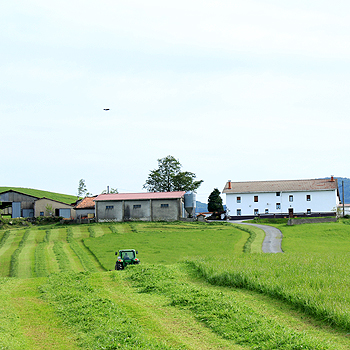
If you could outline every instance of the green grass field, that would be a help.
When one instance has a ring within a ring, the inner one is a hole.
[[[283,254],[262,254],[261,249],[264,233],[258,228],[224,223],[159,223],[137,222],[62,226],[58,225],[0,230],[0,349],[194,349],[350,349],[350,295],[348,278],[350,270],[349,255],[350,226],[347,220],[338,223],[326,224],[311,224],[289,227],[282,223],[274,224],[283,231]],[[114,271],[115,251],[124,248],[138,249],[141,264],[122,271]]]

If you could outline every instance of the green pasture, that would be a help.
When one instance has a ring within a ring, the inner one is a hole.
[[[333,349],[350,349],[350,284],[347,278],[350,274],[349,251],[349,219],[337,223],[323,224],[308,224],[290,227],[283,222],[272,223],[283,232],[283,254],[262,254],[261,249],[264,233],[256,227],[223,223],[141,222],[70,225],[33,226],[0,231],[0,345],[0,349],[22,350],[59,349],[187,349],[191,350],[220,349]],[[116,259],[115,252],[123,248],[138,249],[141,264],[122,271],[113,271]]]
[[[114,269],[116,258],[115,253],[120,249],[135,249],[139,252],[138,256],[142,263],[165,264],[167,265],[175,263],[187,258],[210,256],[218,263],[225,258],[233,254],[242,254],[244,245],[247,241],[249,237],[249,233],[226,223],[144,223],[137,222],[133,223],[118,223],[98,225],[99,230],[104,230],[105,234],[96,238],[88,238],[84,239],[84,244],[92,251],[103,267],[107,270]]]
[[[287,225],[288,219],[262,219],[260,220],[249,221],[258,224],[273,226],[281,230],[283,235],[282,248],[284,252],[311,253],[343,252],[345,253],[350,252],[350,219],[340,219],[336,222],[324,223],[311,223],[289,226]]]

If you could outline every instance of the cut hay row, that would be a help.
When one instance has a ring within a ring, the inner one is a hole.
[[[67,233],[67,241],[72,249],[79,259],[85,271],[95,272],[98,270],[97,269],[95,265],[91,260],[87,253],[86,252],[78,243],[74,238],[74,234],[71,226],[66,229]]]
[[[21,252],[30,234],[30,229],[26,229],[24,233],[20,242],[19,242],[18,246],[11,256],[10,265],[10,276],[13,277],[18,277],[19,255]]]
[[[349,288],[350,262],[347,254],[335,254],[327,253],[329,255],[315,254],[270,254],[246,255],[239,257],[226,258],[218,265],[213,266],[211,259],[202,259],[192,260],[187,263],[196,269],[199,276],[204,277],[206,281],[214,285],[252,290],[279,299],[328,324],[350,331],[350,305]]]
[[[92,238],[96,238],[96,233],[93,227],[91,226],[89,226],[88,229],[89,233],[89,237]]]
[[[96,288],[91,284],[90,279],[92,278],[90,273],[85,272],[80,274],[70,273],[51,275],[48,279],[46,284],[41,287],[42,297],[52,305],[56,312],[63,321],[64,325],[75,332],[78,345],[83,349],[121,349],[128,350],[141,349],[150,350],[155,349],[162,350],[179,350],[185,348],[169,346],[158,337],[147,334],[135,319],[133,314],[128,314],[114,301],[106,297],[101,294],[101,287]]]
[[[57,239],[54,243],[55,256],[58,252],[59,256],[58,261],[60,271],[71,271],[80,272],[85,271],[84,267],[83,267],[79,258],[71,247],[70,243],[67,242],[67,231],[66,227],[62,227],[54,230],[53,231],[57,237]]]
[[[251,349],[269,350],[274,349],[282,349],[286,350],[303,349],[313,350],[330,349],[328,345],[302,331],[298,331],[285,326],[277,320],[268,318],[261,312],[257,312],[244,302],[239,302],[228,293],[223,290],[220,292],[194,284],[186,279],[176,265],[170,266],[158,265],[160,266],[148,266],[127,270],[126,273],[140,293],[146,293],[167,296],[169,305],[187,311],[201,323],[222,337],[242,346],[246,346]]]
[[[3,232],[2,235],[0,242],[0,250],[1,248],[5,243],[8,238],[9,238],[10,234],[10,230],[7,230]]]
[[[20,230],[13,230],[0,249],[0,275],[4,277],[9,277],[10,275],[10,265],[11,257],[13,253],[17,248],[20,240],[23,234],[23,230],[19,231]]]
[[[56,258],[56,256],[53,249],[55,243],[58,241],[59,237],[58,230],[52,229],[50,229],[50,233],[48,242],[45,246],[45,252],[46,268],[49,273],[55,273],[60,271],[58,262]]]
[[[55,255],[56,259],[58,263],[59,269],[62,272],[69,271],[71,270],[71,266],[70,266],[68,257],[63,247],[63,242],[59,241],[55,241],[53,247],[53,251]]]
[[[95,233],[95,237],[100,237],[106,234],[112,233],[111,232],[107,225],[101,224],[97,224],[88,227],[91,227]]]
[[[34,273],[35,265],[35,254],[37,243],[37,232],[31,229],[27,231],[28,235],[26,239],[23,243],[23,245],[18,256],[18,260],[17,275],[16,277],[21,278],[28,278],[33,277]]]

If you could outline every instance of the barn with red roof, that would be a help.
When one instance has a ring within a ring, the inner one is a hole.
[[[184,199],[185,191],[177,191],[173,192],[154,192],[132,193],[101,194],[94,198],[96,219],[98,222],[109,221],[127,221],[132,220],[155,221],[174,221],[178,220],[184,216]]]

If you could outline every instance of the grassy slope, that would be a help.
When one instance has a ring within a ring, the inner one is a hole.
[[[12,190],[16,191],[32,196],[40,198],[45,197],[54,200],[69,204],[76,202],[77,198],[76,196],[57,193],[46,191],[34,189],[17,187],[0,187],[0,193],[5,191]]]
[[[97,238],[88,238],[84,240],[85,245],[92,251],[93,251],[103,267],[107,270],[114,269],[116,257],[114,253],[120,249],[126,249],[131,248],[139,251],[139,259],[144,263],[167,264],[173,264],[185,258],[206,256],[208,255],[215,256],[218,261],[233,254],[242,254],[242,248],[249,236],[248,232],[241,231],[229,224],[213,223],[209,224],[197,223],[190,224],[186,223],[169,224],[159,223],[119,223],[115,224],[102,224],[96,225],[100,230],[104,230],[105,234]]]
[[[107,265],[115,262],[114,252],[123,244],[140,250],[141,265],[123,272],[101,272],[90,274],[54,275],[50,278],[14,279],[0,279],[0,317],[6,325],[0,329],[0,348],[21,349],[45,349],[78,348],[80,343],[83,349],[98,348],[100,343],[113,341],[107,337],[111,334],[106,327],[121,317],[126,320],[132,319],[134,325],[126,329],[127,338],[116,344],[115,348],[128,349],[122,342],[126,339],[139,342],[133,349],[240,349],[237,340],[251,348],[254,338],[247,343],[242,337],[253,338],[248,325],[258,322],[254,329],[255,339],[260,339],[257,348],[271,348],[264,336],[267,332],[266,325],[271,324],[277,339],[282,338],[297,349],[297,342],[305,348],[349,349],[350,343],[344,332],[330,327],[295,309],[289,303],[252,291],[211,286],[196,278],[190,270],[179,265],[164,267],[167,272],[147,287],[147,280],[129,280],[133,272],[149,270],[155,277],[159,271],[159,266],[151,267],[150,263],[163,261],[176,262],[186,257],[226,254],[226,258],[215,260],[215,264],[209,264],[220,268],[229,267],[226,260],[233,255],[237,258],[235,268],[246,265],[253,271],[259,258],[263,270],[279,265],[278,256],[286,258],[280,273],[285,274],[283,267],[295,263],[288,259],[288,254],[279,255],[247,254],[242,255],[243,246],[248,237],[248,233],[223,225],[192,225],[151,223],[132,223],[130,224],[102,225],[98,224],[91,226],[97,238],[86,238],[92,234],[87,226],[72,226],[73,238],[80,248],[74,252],[67,240],[67,228],[52,228],[46,250],[57,242],[64,248],[67,271],[83,271],[81,260],[87,259],[98,268],[98,264],[82,243],[83,238],[93,253]],[[25,232],[11,229],[11,234],[0,249],[0,267],[4,253],[9,260],[8,248],[16,249]],[[25,262],[35,242],[42,242],[44,235],[33,227],[18,259]],[[239,307],[243,312],[233,328],[221,327],[236,317],[231,311]],[[101,307],[102,312],[118,307],[118,316],[112,316],[109,322],[106,316],[94,313]],[[46,262],[47,270],[52,272],[50,266],[58,266],[59,258],[51,253],[45,258],[52,261]],[[251,245],[251,251],[256,251],[262,240],[261,231],[257,231],[256,239]],[[222,307],[218,307],[215,298],[222,293]],[[232,303],[225,316],[219,313],[225,310],[225,303]],[[163,290],[153,291],[156,283],[161,282]],[[148,293],[139,293],[140,289],[134,288],[137,283],[141,289],[146,287]],[[237,324],[243,327],[237,334],[233,330]],[[39,299],[38,288],[41,284],[43,293]],[[289,249],[298,249],[299,242]],[[328,242],[337,237],[329,235]],[[285,344],[281,349],[293,348]],[[58,298],[61,288],[63,299]],[[332,249],[343,249],[335,245]],[[215,316],[219,312],[218,323]],[[292,232],[288,237],[293,240]],[[143,271],[140,276],[147,276]],[[288,334],[296,335],[289,338]],[[84,258],[76,255],[83,254]],[[201,313],[206,312],[205,318]],[[323,243],[327,244],[326,237]],[[20,266],[19,271],[24,271]],[[117,322],[114,327],[119,327]]]

